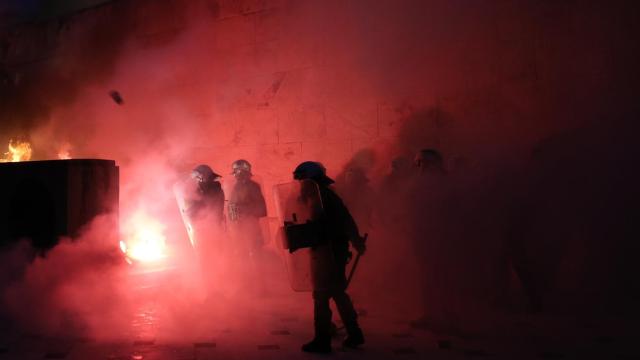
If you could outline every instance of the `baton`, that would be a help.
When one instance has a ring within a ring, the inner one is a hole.
[[[348,287],[353,277],[358,264],[361,256],[361,253],[358,253],[354,261],[354,263],[351,270],[349,275],[347,279],[347,282],[346,287]],[[368,235],[366,232],[363,239],[363,243],[366,243],[367,237],[368,239]]]

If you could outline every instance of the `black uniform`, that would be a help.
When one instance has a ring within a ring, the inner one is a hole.
[[[187,215],[192,219],[197,219],[206,216],[212,216],[217,225],[221,224],[224,218],[223,216],[224,204],[224,194],[220,182],[216,181],[206,181],[198,184],[197,193],[198,193],[196,198],[191,200],[188,206]]]
[[[357,315],[350,298],[346,293],[347,281],[345,274],[345,269],[349,255],[349,241],[357,241],[359,237],[358,229],[351,215],[337,194],[327,186],[320,185],[319,188],[323,206],[324,212],[320,220],[323,243],[311,249],[312,263],[311,273],[314,287],[313,295],[314,303],[314,320],[316,339],[320,341],[330,341],[330,330],[332,313],[329,306],[329,300],[333,298],[342,320],[350,336],[357,334],[361,335],[361,331],[357,322]]]
[[[237,240],[241,241],[242,245],[246,246],[253,255],[262,247],[263,243],[262,234],[259,223],[259,218],[266,216],[266,204],[259,184],[253,180],[247,179],[236,182],[231,192],[229,199],[229,216],[230,220],[237,228]]]
[[[240,219],[253,217],[254,218],[258,218],[266,216],[266,204],[259,184],[252,180],[247,180],[245,181],[238,181],[234,186],[230,196],[229,201],[237,207],[237,218]]]

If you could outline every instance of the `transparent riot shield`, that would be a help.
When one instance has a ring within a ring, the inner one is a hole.
[[[296,291],[310,291],[316,289],[312,276],[312,252],[311,247],[316,247],[321,241],[321,234],[318,221],[323,212],[322,203],[317,183],[308,180],[275,185],[274,190],[274,195],[281,226],[278,235],[279,248],[286,266],[291,287]]]
[[[221,220],[221,209],[218,205],[223,205],[224,199],[203,196],[199,183],[190,178],[184,178],[174,184],[173,189],[182,219],[184,223],[194,254],[194,265],[200,270],[198,275],[204,283],[207,291],[227,291],[229,286],[232,282],[223,280],[230,278],[233,270],[229,265],[230,254],[227,235],[225,229],[224,224]],[[207,201],[214,199],[215,203]]]
[[[195,248],[197,243],[195,237],[193,223],[189,216],[189,204],[193,195],[196,191],[196,184],[190,179],[185,178],[175,183],[173,187],[173,190],[181,216],[187,232],[191,245]]]
[[[219,246],[224,242],[219,238],[224,231],[223,207],[224,203],[223,192],[214,188],[210,192],[202,193],[200,186],[197,182],[192,179],[185,179],[174,184],[174,192],[179,209],[190,239],[192,246],[197,249],[204,246],[211,247],[212,245]]]

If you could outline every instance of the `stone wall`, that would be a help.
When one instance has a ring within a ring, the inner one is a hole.
[[[627,36],[634,26],[623,3],[604,5],[579,2],[435,1],[371,2],[367,1],[203,0],[196,1],[160,0],[123,0],[42,22],[17,26],[2,34],[1,68],[4,74],[3,136],[32,136],[41,158],[51,157],[46,138],[71,140],[79,155],[116,158],[124,164],[144,147],[167,147],[172,164],[185,168],[200,162],[212,163],[216,169],[226,169],[235,158],[248,158],[268,184],[288,179],[291,170],[300,160],[322,160],[334,177],[353,156],[371,148],[378,162],[365,155],[359,158],[379,173],[387,170],[389,157],[431,145],[442,149],[448,159],[463,157],[481,163],[483,157],[526,154],[542,139],[596,122],[613,113],[623,113],[629,108],[633,84],[627,80],[626,66],[635,47]],[[105,95],[114,88],[123,94],[126,105],[118,107]],[[120,136],[103,136],[115,130]]]

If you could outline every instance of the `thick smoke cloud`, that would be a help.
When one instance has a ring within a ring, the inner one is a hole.
[[[52,158],[62,143],[72,144],[71,156],[114,158],[121,167],[121,222],[142,208],[168,224],[170,237],[185,239],[171,190],[173,183],[200,162],[225,175],[233,159],[248,158],[263,177],[270,215],[274,217],[271,185],[290,180],[291,169],[301,160],[323,161],[349,205],[356,196],[345,183],[354,176],[369,179],[366,198],[377,201],[353,206],[364,228],[371,233],[370,248],[353,286],[356,302],[376,308],[405,301],[408,317],[424,312],[422,297],[437,296],[451,308],[428,309],[463,327],[487,310],[511,280],[511,268],[521,263],[536,276],[530,283],[547,303],[565,293],[637,293],[626,280],[634,268],[628,256],[638,249],[629,243],[631,199],[637,199],[634,174],[637,80],[635,43],[629,40],[637,26],[624,1],[606,5],[573,2],[365,1],[236,2],[228,1],[119,1],[61,20],[53,42],[47,42],[49,60],[29,66],[23,64],[29,50],[15,52],[18,45],[30,43],[27,29],[7,37],[0,99],[3,141],[18,136],[31,139],[38,158]],[[401,155],[410,164],[418,150],[436,147],[444,156],[447,180],[438,196],[414,181],[410,165],[396,178],[386,177],[391,160]],[[125,102],[118,104],[108,94],[117,90]],[[34,262],[34,268],[47,266],[47,259]],[[425,238],[426,248],[415,248]]]
[[[126,272],[126,268],[122,266],[123,258],[112,245],[105,241],[114,230],[114,219],[110,217],[97,217],[77,240],[65,239],[44,257],[34,256],[27,241],[18,243],[10,250],[5,249],[4,255],[14,260],[14,266],[7,266],[7,261],[3,265],[3,272],[9,276],[3,281],[2,296],[3,313],[10,324],[17,324],[21,330],[33,333],[43,333],[55,336],[83,337],[87,336],[108,337],[110,333],[121,332],[128,323],[125,309],[131,309],[131,284]],[[31,260],[28,264],[25,257]]]

